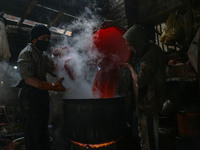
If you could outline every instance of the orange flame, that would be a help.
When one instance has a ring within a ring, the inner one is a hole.
[[[74,141],[71,140],[71,142],[82,147],[88,148],[86,147],[92,148],[96,148],[105,147],[118,142],[116,141],[118,140],[111,141],[106,143],[94,144],[87,144],[81,143]]]

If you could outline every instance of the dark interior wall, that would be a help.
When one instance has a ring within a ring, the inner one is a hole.
[[[9,44],[10,51],[11,53],[11,57],[9,61],[11,65],[16,65],[17,63],[17,59],[20,52],[26,45],[29,41],[29,31],[19,29],[15,29],[10,27],[8,27],[7,32],[7,36]]]
[[[123,0],[109,0],[110,4],[113,4],[111,5],[110,6],[109,11],[107,15],[104,17],[107,19],[109,19],[114,21],[118,24],[126,29],[128,28],[127,18],[125,8],[125,1]]]
[[[170,82],[166,82],[166,99],[172,100],[171,101],[176,107],[177,111],[184,110],[191,111],[195,111],[199,110],[200,106],[199,97],[199,86],[197,82],[195,80],[194,82],[188,81],[181,81],[177,82],[169,81]]]
[[[170,12],[176,11],[177,9],[181,10],[186,8],[187,1],[179,0],[147,0],[149,1],[143,0],[138,0],[138,14],[139,22],[148,24],[152,24],[155,25],[165,21],[167,18]]]
[[[132,23],[137,23],[139,22],[138,9],[138,0],[124,0],[125,4],[125,8],[127,21],[128,27],[130,27],[134,24]]]
[[[113,20],[122,26],[126,29],[130,27],[135,23],[148,25],[152,25],[153,26],[163,22],[166,21],[167,18],[170,12],[175,11],[178,9],[181,11],[186,9],[186,7],[187,1],[177,0],[147,0],[149,1],[143,0],[109,0],[110,4],[109,13],[104,18]]]
[[[110,0],[110,3],[114,4],[110,6],[109,15],[107,15],[107,19],[109,19],[113,20],[118,24],[126,29],[130,28],[132,25],[136,23],[141,24],[145,27],[149,34],[150,39],[155,40],[155,33],[154,26],[150,24],[146,24],[139,21],[138,6],[138,0]]]
[[[133,23],[145,24],[150,25],[156,25],[165,22],[169,15],[169,13],[179,11],[177,12],[183,13],[187,11],[187,7],[190,6],[195,9],[199,9],[200,7],[200,1],[198,0],[147,0],[149,1],[143,0],[123,0],[125,4],[126,15],[129,28]]]

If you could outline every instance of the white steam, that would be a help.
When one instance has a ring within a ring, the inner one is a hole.
[[[86,9],[86,12],[80,17],[81,19],[74,21],[71,25],[67,26],[67,30],[74,31],[75,31],[70,39],[64,39],[62,44],[55,46],[60,47],[64,46],[68,47],[67,49],[63,49],[63,56],[59,59],[58,64],[58,77],[63,77],[66,79],[63,81],[63,85],[67,88],[66,94],[65,92],[64,98],[70,98],[74,99],[79,98],[91,98],[93,97],[92,92],[92,82],[96,71],[93,65],[95,63],[94,61],[99,56],[98,52],[94,50],[90,51],[89,47],[93,46],[93,43],[92,38],[94,30],[98,25],[100,22],[97,16],[93,15],[91,11],[88,9]],[[65,64],[72,70],[74,77],[74,79],[71,79],[65,67],[64,68]]]
[[[12,66],[6,61],[0,61],[0,104],[2,104],[6,103],[10,100],[12,99],[16,99],[16,93],[15,89],[16,89],[15,87],[20,80],[19,73],[18,74],[16,66]]]

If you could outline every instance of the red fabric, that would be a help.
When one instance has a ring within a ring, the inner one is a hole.
[[[129,51],[124,38],[123,39],[123,34],[126,32],[122,33],[123,29],[118,28],[118,29],[114,27],[108,27],[110,28],[102,29],[101,29],[96,32],[95,33],[93,39],[94,37],[94,44],[99,52],[109,58],[110,58],[110,60],[114,61],[119,64],[124,62],[128,61],[128,59],[130,55],[130,51]],[[113,55],[115,58],[115,60],[113,60]],[[121,30],[118,30],[119,29]]]
[[[110,68],[108,69],[104,66],[99,66],[100,70],[97,71],[95,77],[93,84],[92,91],[96,98],[97,95],[100,98],[110,98],[115,97],[118,87],[119,75],[119,71],[118,67],[110,66],[106,66]]]
[[[102,54],[102,58],[98,59],[102,61],[97,65],[99,69],[97,70],[95,78],[93,84],[92,91],[95,96],[99,94],[99,98],[111,98],[115,96],[117,92],[119,77],[119,66],[123,63],[128,61],[130,54],[130,52],[122,35],[126,32],[121,29],[121,28],[110,27],[105,29],[100,29],[100,30],[94,33],[94,44],[97,48],[98,52]]]
[[[70,57],[66,59],[64,65],[64,67],[67,72],[69,76],[72,80],[75,80],[75,73],[72,67],[74,65],[70,64],[72,65],[69,64],[74,62],[69,62],[72,61],[71,57]]]

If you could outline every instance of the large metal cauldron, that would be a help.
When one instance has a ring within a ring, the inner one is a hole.
[[[76,141],[82,143],[91,144],[95,144],[107,142],[118,139],[119,138],[124,134],[125,130],[126,119],[125,118],[125,97],[116,97],[116,98],[94,99],[64,99],[64,111],[65,129],[67,137],[71,140]]]

